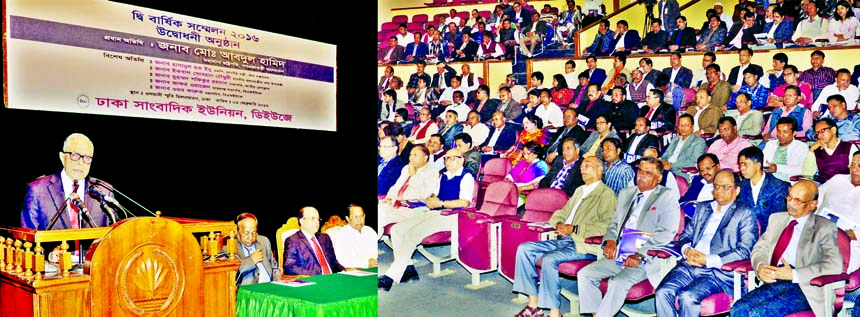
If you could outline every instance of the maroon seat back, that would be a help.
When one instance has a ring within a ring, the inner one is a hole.
[[[419,23],[423,24],[428,22],[428,15],[426,14],[417,14],[412,16],[411,22],[415,23]]]
[[[393,31],[397,31],[398,27],[398,24],[394,22],[385,22],[381,24],[380,30],[384,32]]]
[[[525,213],[523,216],[522,220],[528,222],[547,222],[554,212],[560,209],[566,204],[568,197],[565,192],[559,189],[549,188],[540,188],[533,191],[527,196],[525,206]]]
[[[483,214],[492,217],[510,215],[516,215],[518,197],[517,192],[517,186],[513,183],[506,180],[490,183],[486,191],[479,211]]]
[[[689,187],[689,185],[684,177],[679,175],[674,175],[679,190],[680,196],[684,196],[687,191],[688,191]]]
[[[484,167],[482,177],[479,178],[481,182],[489,183],[501,180],[509,173],[512,168],[512,164],[511,161],[505,158],[494,158],[487,161]]]
[[[398,24],[403,23],[407,23],[408,21],[408,17],[405,15],[394,15],[396,16],[392,17],[392,22]]]
[[[422,23],[410,22],[408,23],[407,24],[407,31],[410,32],[422,31],[423,34],[423,25]]]

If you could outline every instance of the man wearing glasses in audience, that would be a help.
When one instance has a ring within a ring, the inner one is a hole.
[[[35,230],[66,229],[107,226],[109,215],[100,207],[100,196],[108,195],[112,197],[112,193],[103,194],[112,186],[102,181],[88,176],[93,158],[93,144],[87,136],[75,132],[67,137],[59,154],[63,169],[58,173],[41,177],[29,184],[21,215],[21,227]],[[50,221],[59,211],[61,213],[54,226],[49,228]],[[91,186],[101,194],[89,195]]]

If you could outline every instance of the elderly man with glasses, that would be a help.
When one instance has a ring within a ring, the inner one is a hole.
[[[108,206],[100,203],[112,200],[111,186],[100,180],[88,176],[93,159],[93,144],[87,136],[75,132],[67,137],[59,154],[63,169],[58,173],[41,177],[30,183],[27,192],[21,213],[21,227],[38,230],[65,229],[106,226],[111,223],[107,219],[115,217]],[[51,223],[53,218],[57,218],[52,228]]]

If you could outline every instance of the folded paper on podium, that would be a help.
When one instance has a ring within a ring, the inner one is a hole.
[[[41,231],[10,227],[0,227],[0,316],[235,316],[236,272],[241,262],[236,257],[237,245],[233,222],[161,217],[136,217],[123,220],[110,227]],[[69,246],[81,239],[81,246],[93,240],[87,251],[83,268],[75,271]],[[43,249],[43,245],[54,245],[60,242],[57,268],[50,264],[46,265],[46,255],[52,251]],[[217,256],[223,243],[227,245],[227,255]],[[193,234],[203,234],[199,242]]]

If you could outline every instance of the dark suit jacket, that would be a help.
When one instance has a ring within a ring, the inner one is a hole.
[[[642,140],[638,144],[635,150],[634,154],[641,157],[643,154],[645,149],[649,147],[655,147],[659,153],[661,149],[660,140],[661,138],[652,134],[646,134]],[[633,134],[625,140],[623,144],[622,153],[628,153],[629,148],[635,138],[639,134]]]
[[[581,166],[583,159],[579,158],[574,164],[574,166],[569,170],[561,189],[570,197],[571,197],[577,188],[584,184],[581,173]],[[559,155],[553,162],[548,172],[545,176],[539,183],[539,188],[550,188],[556,177],[563,167],[563,163],[564,159]]]
[[[405,61],[408,56],[413,56],[413,61],[426,58],[425,57],[429,52],[429,48],[427,44],[422,42],[418,43],[417,51],[415,48],[415,43],[413,42],[408,44],[407,44],[405,49],[402,55],[402,60]],[[412,55],[412,53],[414,50],[416,54]]]
[[[40,177],[27,185],[27,192],[21,213],[21,227],[38,230],[46,230],[51,218],[62,208],[62,213],[52,229],[71,229],[71,222],[68,207],[64,207],[65,198],[60,171],[55,174]],[[88,211],[94,226],[99,227],[107,226],[109,220],[100,207],[98,199],[87,194],[86,197],[82,197],[84,206]],[[94,178],[88,177],[78,186],[83,186],[84,191],[88,192],[91,181],[98,181]],[[83,219],[80,223],[80,228],[87,228],[91,226]]]
[[[748,206],[735,201],[725,212],[709,245],[710,254],[719,256],[722,263],[728,263],[741,260],[750,259],[752,250],[758,239],[758,229],[752,212]],[[711,205],[711,200],[698,205],[691,222],[687,222],[679,238],[678,245],[682,247],[687,243],[692,248],[701,241],[709,220],[714,211]],[[718,268],[710,270],[722,282],[723,291],[731,294],[732,272],[726,272]]]
[[[407,164],[400,156],[395,156],[382,170],[382,171],[378,176],[378,195],[383,195],[387,194],[391,186],[396,182],[399,177],[403,167]]]
[[[284,240],[285,250],[283,268],[285,275],[322,275],[322,270],[321,265],[315,255],[314,249],[302,231],[300,230]],[[343,266],[337,261],[334,251],[332,242],[330,238],[327,234],[317,232],[315,236],[329,265],[332,273],[336,273],[344,270]]]
[[[610,115],[612,110],[608,102],[601,98],[597,100],[595,104],[589,108],[588,107],[590,101],[587,97],[583,97],[580,104],[576,110],[577,114],[582,115],[590,119],[585,126],[586,131],[587,130],[595,128],[595,122],[598,116],[602,114],[606,115]]]
[[[590,74],[589,83],[596,83],[602,86],[604,81],[606,80],[606,73],[604,69],[599,68],[595,68],[594,73]],[[588,99],[584,95],[583,99]],[[590,70],[586,69],[586,73]]]
[[[689,26],[682,31],[677,29],[673,31],[666,43],[667,48],[671,45],[676,45],[676,42],[679,47],[694,47],[696,44],[696,40],[695,29]],[[678,40],[680,36],[680,41]]]
[[[502,150],[506,150],[510,148],[517,140],[517,129],[511,124],[506,124],[502,129],[501,134],[498,138],[495,145],[493,149],[497,151]],[[481,147],[487,146],[489,142],[493,137],[496,132],[496,128],[490,125],[490,132],[487,138],[480,146]]]
[[[456,74],[456,70],[451,66],[446,64],[445,68],[444,79],[446,87],[450,87],[451,78],[453,78]],[[434,88],[439,87],[440,73],[436,72],[438,73],[433,74],[431,82],[429,88]]]
[[[408,161],[409,163],[409,158],[411,151],[414,146],[414,144],[410,141],[403,141],[407,143],[404,147],[403,151],[399,154],[398,155],[402,162],[404,162],[404,166]],[[396,177],[395,180],[396,182]]]
[[[581,126],[577,124],[572,128],[565,131],[565,127],[559,127],[553,135],[551,141],[547,145],[547,153],[554,150],[558,153],[557,157],[561,157],[562,153],[563,143],[565,139],[572,138],[581,144],[589,135]],[[555,149],[550,149],[551,146],[555,144],[556,140],[558,140],[558,144],[557,144]]]
[[[455,53],[452,52],[452,56],[455,56],[455,60],[470,61],[474,61],[474,57],[477,52],[479,46],[477,42],[473,40],[470,40],[462,51],[465,55],[464,57],[460,57]],[[455,46],[455,51],[460,49],[460,45]]]
[[[790,40],[793,34],[793,30],[792,23],[784,20],[783,22],[778,25],[776,30],[774,33],[774,41],[785,41]],[[773,21],[766,24],[761,33],[768,33],[773,26]]]
[[[657,128],[651,128],[659,133],[661,133],[667,130],[675,130],[675,126],[677,113],[674,107],[666,103],[661,103],[654,112],[649,119],[652,123],[653,126],[655,122],[659,122],[664,126]],[[641,108],[639,116],[644,117],[649,113],[650,108],[646,105]]]
[[[641,39],[638,31],[634,30],[628,30],[624,38],[624,44],[622,45],[627,51],[637,49],[640,47],[640,43]],[[612,42],[610,44],[610,50],[614,50],[618,42],[617,38],[613,38]]]
[[[480,106],[480,101],[476,101],[476,102],[472,104],[471,108],[477,111],[481,119],[479,120],[482,122],[486,122],[491,121],[493,113],[495,113],[499,103],[500,99],[487,99],[482,108],[478,110],[479,104]],[[460,120],[465,120],[468,118],[457,118]]]
[[[743,33],[741,39],[741,43],[744,44],[755,43],[756,41],[754,34],[762,33],[762,29],[760,25],[754,24],[751,28],[743,29]],[[741,30],[744,24],[743,22],[738,22],[733,25],[730,29],[721,45],[725,47],[731,46],[730,42],[734,39]]]
[[[613,125],[620,134],[622,130],[631,131],[635,126],[635,121],[639,116],[640,109],[636,104],[629,100],[624,100],[618,105],[610,103],[611,114],[609,118]]]
[[[260,273],[256,264],[251,258],[246,255],[240,241],[239,243],[239,251],[237,255],[242,262],[238,270],[236,279],[238,285],[256,284],[259,280]],[[264,259],[261,263],[264,267],[271,280],[275,280],[275,277],[273,273],[273,267],[276,267],[276,261],[274,257],[269,239],[259,234],[255,243],[256,250],[263,250]],[[226,246],[222,248],[222,252],[226,252]]]
[[[651,32],[646,33],[646,37],[639,43],[643,47],[648,46],[648,48],[652,49],[659,49],[665,47],[668,39],[668,34],[665,30],[661,30],[657,33]]]
[[[679,202],[696,201],[699,194],[704,186],[703,181],[702,183],[703,178],[697,174],[691,180],[687,192],[680,198]]]
[[[390,60],[393,62],[400,60],[402,56],[404,51],[404,47],[400,45],[398,45],[393,48],[389,46],[384,49],[379,53],[378,60],[383,60],[390,50],[392,52],[390,56]]]
[[[743,77],[743,73],[739,73],[740,67],[741,66],[736,66],[731,69],[731,71],[728,80],[729,85],[734,85],[739,76]],[[762,67],[758,65],[752,63],[748,66],[755,70],[759,77],[760,78],[762,77],[763,71]]]
[[[693,73],[688,67],[681,66],[675,78],[674,83],[683,88],[689,88],[692,81]],[[668,76],[671,80],[672,71],[672,67],[664,68],[662,72]]]
[[[789,184],[776,178],[770,173],[765,173],[763,183],[759,194],[757,204],[753,199],[751,183],[749,179],[743,180],[741,184],[741,189],[737,200],[753,208],[753,212],[761,226],[761,231],[764,232],[767,228],[769,218],[771,214],[784,211],[786,210],[786,201],[785,197],[788,193]]]

